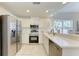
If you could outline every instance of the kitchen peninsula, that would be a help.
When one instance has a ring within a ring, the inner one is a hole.
[[[79,38],[78,40],[79,36],[75,34],[69,35],[66,34],[62,35],[64,34],[59,34],[53,35],[53,33],[50,33],[44,32],[45,38],[46,36],[49,41],[49,50],[48,48],[49,52],[49,55],[52,56],[79,56]]]

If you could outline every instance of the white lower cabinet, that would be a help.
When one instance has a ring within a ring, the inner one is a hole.
[[[61,56],[62,54],[62,48],[57,45],[53,42],[49,40],[49,56]]]

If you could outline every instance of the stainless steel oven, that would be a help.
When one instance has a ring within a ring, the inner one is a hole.
[[[38,38],[39,40],[39,36],[29,36],[29,43],[38,43],[39,42]]]

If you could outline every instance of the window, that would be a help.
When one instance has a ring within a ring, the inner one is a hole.
[[[64,20],[63,23],[63,33],[66,33],[67,34],[72,32],[73,30],[73,21],[69,20]]]
[[[59,33],[63,33],[67,34],[73,31],[73,21],[71,20],[55,20],[54,23],[54,32]]]
[[[54,23],[54,32],[56,32],[61,33],[62,31],[62,21],[58,20],[57,19]]]

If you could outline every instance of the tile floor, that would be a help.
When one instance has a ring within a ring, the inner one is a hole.
[[[22,48],[21,49],[16,55],[17,56],[46,56],[47,55],[42,45],[37,44],[33,44],[27,45],[28,44],[23,44]]]

